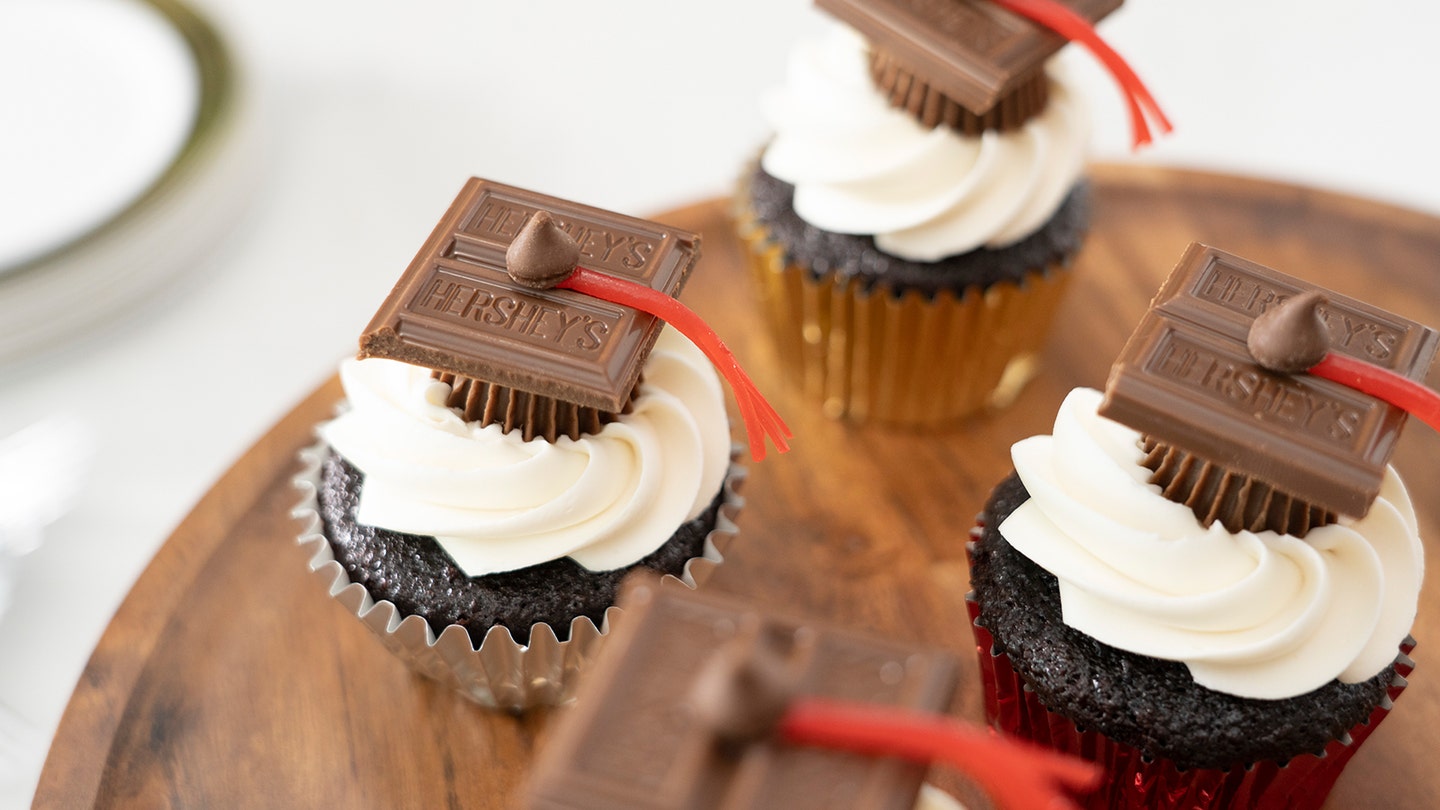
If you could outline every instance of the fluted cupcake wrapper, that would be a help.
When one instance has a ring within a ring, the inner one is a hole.
[[[1107,773],[1102,787],[1084,799],[1081,806],[1090,810],[1205,810],[1210,807],[1243,810],[1309,810],[1321,806],[1349,760],[1390,711],[1415,663],[1408,657],[1416,642],[1409,637],[1402,643],[1395,664],[1396,675],[1382,704],[1374,708],[1369,717],[1349,730],[1344,738],[1328,743],[1321,754],[1301,754],[1284,763],[1264,761],[1226,769],[1178,769],[1171,760],[1149,760],[1139,750],[1094,731],[1081,729],[1071,720],[1047,708],[1013,668],[1008,655],[995,652],[993,634],[979,623],[980,606],[971,592],[966,599],[981,670],[987,721],[1001,732],[1098,763]]]
[[[573,700],[582,672],[597,653],[614,620],[623,612],[614,606],[606,610],[599,628],[588,616],[572,619],[566,640],[561,641],[551,626],[542,622],[532,626],[529,645],[518,644],[505,626],[492,627],[477,649],[463,626],[452,624],[437,635],[423,617],[404,614],[389,600],[374,600],[362,585],[351,580],[324,536],[317,500],[321,464],[326,450],[323,442],[301,452],[302,472],[293,479],[303,498],[291,513],[305,524],[297,542],[311,554],[308,567],[333,599],[370,629],[384,646],[418,672],[454,688],[472,700],[489,708],[517,712],[534,707],[562,705]],[[744,469],[732,463],[725,482],[715,529],[707,536],[702,556],[688,560],[679,579],[692,589],[703,583],[723,560],[723,551],[737,531],[734,519],[743,503],[735,488],[745,477]]]
[[[927,296],[917,291],[897,291],[879,281],[867,288],[859,279],[814,273],[785,261],[783,248],[772,239],[767,228],[746,211],[740,211],[738,224],[755,284],[761,292],[765,319],[776,340],[782,362],[810,399],[818,400],[829,417],[921,427],[938,426],[984,410],[1008,405],[1038,370],[1038,356],[1070,275],[1070,268],[1057,264],[1030,270],[1020,283],[1008,282]]]

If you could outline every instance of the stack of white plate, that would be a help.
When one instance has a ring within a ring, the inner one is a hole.
[[[239,75],[225,43],[210,24],[177,0],[6,0],[0,3],[0,362],[50,346],[92,328],[135,305],[159,285],[197,262],[234,222],[249,186],[254,150]]]

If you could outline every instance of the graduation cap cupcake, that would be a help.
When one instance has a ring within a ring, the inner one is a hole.
[[[1423,569],[1423,550],[1410,497],[1388,461],[1411,407],[1393,391],[1414,390],[1431,365],[1440,336],[1428,327],[1205,245],[1193,244],[1167,280],[1112,369],[1105,393],[1077,388],[1061,405],[1053,435],[1027,438],[1012,449],[1016,472],[993,491],[971,543],[972,615],[985,680],[987,713],[996,728],[1107,764],[1108,778],[1091,807],[1318,808],[1354,752],[1388,713],[1413,665],[1408,655]]]
[[[340,367],[346,398],[342,414],[318,429],[323,441],[314,454],[314,501],[307,505],[315,567],[334,595],[408,662],[486,705],[510,709],[566,701],[573,693],[573,676],[594,649],[624,573],[642,567],[695,585],[721,557],[738,503],[723,389],[711,358],[723,361],[725,377],[744,377],[708,329],[694,343],[660,316],[694,332],[696,318],[674,300],[700,256],[696,234],[480,179],[466,184],[361,336],[359,356]],[[752,388],[736,389],[743,414],[762,419],[758,432],[780,423]]]
[[[1089,133],[1088,111],[1067,77],[1048,61],[1070,37],[1095,50],[1128,92],[1139,141],[1150,139],[1143,108],[1164,120],[1139,81],[1089,26],[1118,6],[1120,0],[952,0],[818,0],[818,4],[844,22],[823,41],[803,44],[791,56],[785,85],[765,98],[765,113],[775,133],[737,195],[737,221],[783,361],[809,394],[832,416],[931,427],[1009,402],[1031,376],[1071,265],[1087,228],[1089,204],[1082,178]]]

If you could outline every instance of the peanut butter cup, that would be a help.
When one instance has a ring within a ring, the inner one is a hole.
[[[1048,28],[988,0],[817,0],[817,5],[860,31],[871,43],[870,69],[873,81],[893,106],[908,111],[926,127],[948,126],[973,136],[989,129],[1004,131],[1013,130],[1044,109],[1048,96],[1048,82],[1043,69],[1044,62],[1066,44],[1066,40]],[[1123,0],[1067,0],[1064,5],[1093,23],[1118,8]]]

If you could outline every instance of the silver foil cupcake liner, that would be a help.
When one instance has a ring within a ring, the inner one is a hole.
[[[322,442],[301,451],[303,469],[292,481],[303,497],[291,515],[304,523],[297,542],[310,554],[308,567],[332,598],[369,628],[384,646],[418,672],[450,687],[487,708],[518,712],[534,707],[561,705],[573,700],[580,674],[599,649],[620,609],[608,608],[599,627],[587,617],[579,617],[570,622],[568,638],[562,642],[549,624],[539,623],[531,627],[530,644],[517,644],[506,627],[497,626],[488,631],[477,649],[464,627],[450,624],[438,636],[423,617],[403,614],[391,601],[373,599],[362,585],[352,581],[335,557],[324,535],[317,502],[320,469],[327,447]],[[723,560],[723,551],[737,531],[734,520],[744,502],[736,490],[746,473],[732,458],[715,527],[706,538],[703,554],[686,562],[679,580],[693,589],[703,583]]]

